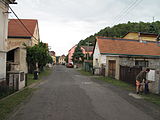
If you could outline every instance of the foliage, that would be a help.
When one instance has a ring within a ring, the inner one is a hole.
[[[75,63],[83,63],[84,59],[84,55],[79,44],[78,44],[74,52],[72,57],[72,61]]]
[[[135,22],[131,22],[129,21],[128,23],[124,23],[116,25],[112,27],[107,27],[101,30],[97,33],[94,33],[96,34],[90,36],[85,39],[80,41],[79,44],[82,45],[86,45],[87,42],[91,42],[94,46],[95,42],[95,37],[98,36],[113,37],[122,37],[129,32],[139,32],[154,33],[159,34],[160,32],[160,21],[152,22],[153,23],[146,22],[148,23],[142,22],[138,22],[140,23]]]
[[[32,47],[27,47],[27,61],[29,68],[29,72],[34,72],[32,71],[36,70],[36,64],[38,64],[38,69],[39,67],[40,71],[42,71],[44,66],[48,63],[52,63],[53,62],[52,58],[49,54],[49,52],[48,48],[45,43],[40,42],[39,44]]]

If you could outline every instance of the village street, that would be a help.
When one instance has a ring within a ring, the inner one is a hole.
[[[29,99],[22,105],[11,115],[10,120],[154,120],[151,115],[156,116],[151,112],[155,113],[154,109],[151,111],[145,110],[137,105],[136,101],[139,101],[132,97],[126,92],[124,96],[119,92],[123,92],[115,89],[113,91],[113,87],[102,81],[100,82],[89,77],[81,75],[74,69],[67,68],[64,66],[59,65],[55,66],[51,75],[46,78],[46,80],[38,85],[36,90],[30,99]],[[128,100],[123,98],[128,97]],[[140,106],[140,101],[139,103]]]

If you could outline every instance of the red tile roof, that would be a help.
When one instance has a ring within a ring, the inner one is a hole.
[[[50,55],[53,56],[55,56],[55,52],[54,51],[50,51]]]
[[[38,22],[37,20],[31,19],[21,19],[21,20],[23,23],[27,28],[30,32],[30,33],[28,32],[20,22],[18,19],[10,19],[8,25],[8,37],[32,37],[34,33],[36,26],[36,25]]]
[[[107,38],[103,37],[98,37],[96,38],[99,46],[100,52],[102,54],[109,54],[126,55],[144,55],[149,56],[147,55],[156,56],[160,56],[160,46],[158,46],[156,42],[153,42],[141,43],[137,40],[138,41],[134,40],[120,39]]]

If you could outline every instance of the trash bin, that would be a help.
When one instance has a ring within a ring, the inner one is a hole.
[[[34,72],[34,79],[37,80],[38,78],[38,71],[36,69]]]

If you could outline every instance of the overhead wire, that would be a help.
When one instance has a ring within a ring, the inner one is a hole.
[[[114,21],[111,26],[112,26],[117,23],[121,21],[126,15],[138,5],[144,0],[136,0],[132,2],[126,9],[127,10],[123,10],[125,11],[117,17],[120,17]]]
[[[21,20],[11,7],[3,0],[2,0],[3,2],[2,1],[3,4],[8,6],[11,11],[21,24],[23,27],[24,28],[26,29],[26,33],[27,31],[31,36],[32,37],[38,41],[39,41],[30,31],[26,26]]]

